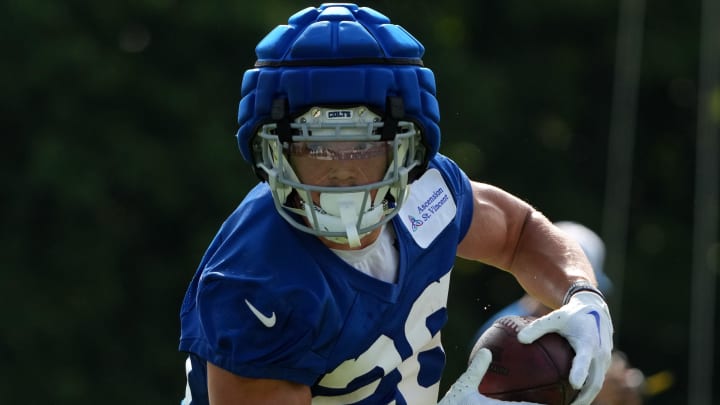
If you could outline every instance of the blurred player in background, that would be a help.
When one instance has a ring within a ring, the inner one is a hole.
[[[471,181],[453,161],[440,154],[439,108],[436,100],[434,74],[422,64],[423,46],[412,35],[375,10],[345,3],[303,9],[268,34],[256,47],[257,65],[243,74],[237,138],[242,155],[261,180],[223,224],[207,250],[188,289],[181,310],[180,350],[186,353],[187,389],[183,404],[348,404],[436,404],[445,357],[439,332],[447,320],[446,306],[451,270],[457,256],[485,263],[512,273],[527,292],[557,311],[525,328],[521,339],[528,342],[556,330],[569,339],[576,351],[570,381],[582,391],[576,404],[588,404],[600,389],[611,356],[612,325],[608,309],[583,250],[529,204],[494,186]],[[489,362],[489,351],[478,356],[443,398],[441,404],[503,404],[480,395],[476,389]]]
[[[612,361],[606,375],[604,385],[592,405],[638,405],[643,403],[644,374],[638,369],[631,367],[624,353],[616,350],[612,356]],[[561,221],[554,224],[569,236],[577,241],[590,261],[600,290],[606,297],[612,293],[612,282],[604,271],[605,245],[601,238],[592,230],[581,224],[569,221]],[[499,318],[510,315],[542,317],[553,310],[526,293],[520,298],[495,313],[479,328],[471,342],[473,345],[482,334]]]
[[[647,391],[645,388],[645,377],[641,370],[631,366],[625,354],[619,350],[615,350],[612,355],[611,365],[606,373],[605,381],[600,391],[595,399],[592,403],[594,405],[641,405],[644,401],[644,395]]]

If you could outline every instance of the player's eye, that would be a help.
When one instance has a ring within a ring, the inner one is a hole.
[[[306,154],[317,157],[323,157],[331,155],[334,152],[328,146],[322,143],[318,142],[308,142],[303,144],[303,152]]]
[[[344,141],[342,142],[296,142],[290,145],[290,154],[297,157],[306,157],[325,160],[348,160],[365,159],[385,155],[388,149],[387,142],[365,141]]]

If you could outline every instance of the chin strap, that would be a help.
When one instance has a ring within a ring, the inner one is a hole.
[[[348,241],[349,247],[359,247],[361,244],[357,228],[358,214],[354,203],[351,198],[347,199],[339,198],[337,203],[340,215],[341,222],[345,229]]]
[[[367,234],[359,234],[358,223],[360,229],[379,223],[384,213],[382,203],[366,210],[362,209],[364,201],[366,206],[370,205],[365,201],[366,192],[356,192],[354,193],[320,193],[320,207],[304,203],[306,216],[317,230],[331,232],[343,232],[347,235],[343,237],[325,237],[330,240],[339,243],[346,243],[351,247],[359,247],[361,238]],[[314,213],[309,210],[315,209]]]

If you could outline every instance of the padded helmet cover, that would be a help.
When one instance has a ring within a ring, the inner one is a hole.
[[[424,53],[424,46],[403,28],[390,22],[388,17],[370,8],[345,3],[337,4],[328,3],[316,8],[310,7],[302,10],[290,17],[287,25],[279,25],[260,41],[256,48],[257,61],[254,68],[247,70],[243,77],[238,115],[239,129],[237,133],[238,145],[245,160],[255,165],[251,142],[260,125],[278,120],[277,113],[273,117],[273,101],[282,97],[286,100],[290,116],[300,115],[313,106],[330,105],[365,105],[382,112],[386,111],[388,97],[400,97],[404,105],[404,120],[414,121],[420,128],[426,151],[425,161],[430,160],[438,151],[440,142],[439,115],[434,75],[430,69],[423,67],[421,58]]]

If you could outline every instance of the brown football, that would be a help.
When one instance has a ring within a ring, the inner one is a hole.
[[[479,392],[488,397],[509,401],[523,401],[551,405],[568,405],[574,400],[578,392],[567,382],[575,352],[565,338],[556,333],[546,334],[530,344],[520,343],[517,339],[518,332],[536,318],[529,316],[506,316],[495,321],[492,326],[481,335],[473,349],[473,354],[481,348],[488,348],[492,353],[492,361],[489,368],[479,386]]]

